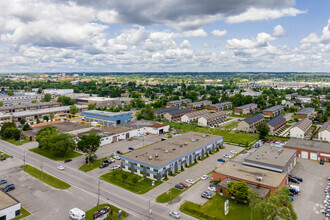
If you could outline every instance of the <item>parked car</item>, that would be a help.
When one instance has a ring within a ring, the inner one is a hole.
[[[205,191],[201,193],[201,197],[204,198],[211,199],[212,197],[212,193],[208,191]]]
[[[320,160],[319,164],[320,162],[320,165],[324,165],[324,160]]]
[[[229,155],[223,155],[225,159],[226,158],[230,159],[232,157]]]
[[[222,158],[217,159],[218,162],[224,162],[226,161]]]
[[[289,191],[294,194],[297,195],[300,193],[295,189],[293,188],[289,188]]]
[[[118,150],[117,149],[117,154],[123,154],[123,152],[122,152]]]
[[[230,152],[230,153],[235,154],[239,153],[238,152],[234,150],[233,150],[231,151]]]
[[[133,147],[129,147],[128,149],[133,151],[135,149]]]
[[[212,187],[218,187],[216,186],[220,183],[218,182],[211,182],[209,186]]]
[[[300,180],[299,182],[296,178],[290,177],[287,179],[291,182],[295,183],[300,184]]]
[[[56,168],[62,171],[64,170],[64,166],[59,166]]]
[[[208,190],[211,191],[216,192],[216,187],[208,187]]]
[[[183,182],[178,183],[182,185],[186,188],[188,188],[188,185]]]
[[[208,177],[208,175],[204,175],[201,177],[202,180],[206,180]]]
[[[109,159],[106,159],[102,162],[104,163],[106,163],[110,164],[115,162],[116,161],[112,158],[107,158]]]
[[[113,170],[121,168],[120,167],[120,165],[116,165],[112,166]]]
[[[118,160],[122,159],[121,158],[121,156],[117,155],[116,155],[112,157],[115,159]]]
[[[169,215],[172,217],[178,219],[180,218],[180,216],[179,212],[171,211],[170,210]]]
[[[15,188],[14,184],[10,184],[6,185],[6,186],[2,188],[2,191],[7,192],[15,189]]]
[[[182,189],[180,190],[184,189],[184,186],[180,184],[177,184],[176,183],[175,188]]]
[[[72,161],[72,159],[68,159],[63,161],[65,162],[63,163],[67,163]]]
[[[329,182],[330,180],[330,175],[328,178]]]
[[[101,169],[106,167],[109,166],[109,163],[103,163],[98,167]]]
[[[0,185],[7,183],[7,179],[5,178],[0,180]]]
[[[194,182],[195,181],[191,179],[187,179],[186,182],[189,184],[193,184]]]

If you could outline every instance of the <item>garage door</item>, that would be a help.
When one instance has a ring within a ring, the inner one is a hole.
[[[317,154],[315,153],[310,153],[310,159],[313,160],[317,160]]]
[[[301,154],[301,158],[303,158],[308,159],[308,152],[304,151],[302,151]]]

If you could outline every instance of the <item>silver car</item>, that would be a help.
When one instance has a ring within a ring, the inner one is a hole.
[[[178,219],[180,218],[180,216],[179,212],[174,211],[170,211],[169,214],[171,217]]]

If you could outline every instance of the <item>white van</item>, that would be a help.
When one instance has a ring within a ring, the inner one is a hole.
[[[290,188],[293,188],[299,192],[300,192],[300,187],[296,185],[290,185]]]
[[[71,219],[80,220],[84,220],[85,218],[85,212],[77,208],[74,208],[70,210],[69,213]]]

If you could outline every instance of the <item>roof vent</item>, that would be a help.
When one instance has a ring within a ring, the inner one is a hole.
[[[207,136],[204,134],[201,136],[204,138]]]
[[[199,141],[198,137],[196,140],[197,141]]]
[[[189,144],[186,142],[184,142],[184,145],[187,146]]]
[[[171,150],[175,151],[177,149],[174,148]]]
[[[184,147],[183,146],[183,144],[180,144],[180,148]]]
[[[195,142],[195,139],[190,140],[193,142]]]
[[[263,178],[259,176],[258,178],[257,176],[257,180],[260,182],[261,182]]]
[[[209,134],[204,134],[207,136],[205,137],[209,136]]]
[[[168,153],[170,151],[167,149],[166,148],[165,153]]]
[[[150,155],[148,158],[148,160],[152,160],[152,156]]]

